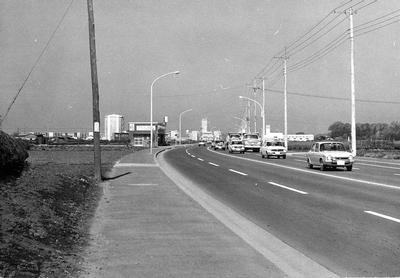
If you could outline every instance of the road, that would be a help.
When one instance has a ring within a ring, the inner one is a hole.
[[[227,205],[284,242],[340,276],[400,276],[400,163],[375,159],[357,158],[353,171],[333,170],[322,172],[317,169],[307,169],[304,154],[291,154],[285,159],[262,159],[259,153],[232,154],[222,151],[213,151],[203,147],[179,148],[166,153],[165,158],[167,162],[213,197]]]

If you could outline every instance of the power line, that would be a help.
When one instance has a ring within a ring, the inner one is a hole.
[[[325,96],[310,94],[303,93],[289,92],[288,90],[288,94],[293,95],[301,96],[304,97],[308,97],[324,99],[348,101],[351,99],[349,98],[339,97]],[[358,102],[370,103],[381,104],[400,104],[400,101],[393,101],[375,100],[361,99],[357,99]],[[268,91],[275,93],[283,94],[283,91],[274,89],[265,89]]]
[[[322,58],[331,52],[338,47],[348,39],[347,37],[348,33],[347,30],[326,45],[322,48],[314,53],[308,57],[290,66],[289,69],[290,72],[296,71],[309,65],[317,60],[321,59]]]
[[[292,56],[303,50],[307,47],[315,42],[327,34],[334,29],[343,22],[346,18],[343,18],[342,20],[337,23],[332,27],[313,40],[305,45],[299,49],[295,51],[294,50],[290,51],[289,50],[288,56]],[[319,33],[319,32],[323,30],[324,29],[320,29],[301,44],[298,45],[295,49],[296,49]],[[342,16],[342,14],[338,14],[335,18],[328,23],[324,28],[341,16]]]
[[[380,27],[375,28],[371,30],[367,31],[364,32],[356,35],[354,36],[356,37],[372,32],[383,28],[387,26],[395,23],[400,22],[400,18],[399,20],[397,20],[393,22],[386,24]]]
[[[12,101],[8,107],[6,112],[3,118],[0,118],[0,127],[4,121],[7,117],[9,113],[9,112],[16,101],[27,82],[29,78],[38,64],[40,60],[48,48],[52,40],[67,14],[70,9],[72,5],[74,0],[71,0],[65,11],[62,16],[55,29],[51,35],[45,46],[36,60],[34,64],[30,70],[27,76],[24,80],[21,86],[18,90]]]

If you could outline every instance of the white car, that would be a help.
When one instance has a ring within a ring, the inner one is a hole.
[[[323,141],[321,142],[315,142],[312,146],[310,151],[306,155],[307,166],[311,169],[315,166],[320,167],[320,170],[323,171],[329,167],[334,168],[341,167],[345,167],[348,171],[352,171],[354,160],[353,154],[346,150],[345,146],[342,142],[328,141]]]
[[[281,157],[284,159],[286,159],[286,155],[287,151],[284,145],[284,142],[282,141],[266,141],[260,149],[261,154],[262,158],[270,158],[271,156],[279,158]]]
[[[235,141],[237,140],[233,141],[228,145],[228,149],[229,153],[237,152],[242,153],[246,152],[245,151],[244,145],[243,145],[242,141]]]

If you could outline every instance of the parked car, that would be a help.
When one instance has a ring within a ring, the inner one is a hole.
[[[242,142],[243,141],[234,140],[233,142],[232,140],[230,144],[228,144],[228,149],[229,153],[237,152],[242,153],[246,152],[245,151],[244,146]]]
[[[225,150],[225,142],[222,140],[217,140],[213,141],[212,145],[215,151],[216,150]]]
[[[206,146],[206,142],[204,141],[200,141],[198,144],[198,146],[204,146],[202,147]]]
[[[342,142],[328,141],[323,141],[321,142],[315,142],[312,146],[310,151],[306,155],[307,166],[311,169],[315,166],[320,167],[320,170],[323,171],[329,167],[334,168],[341,167],[345,167],[348,171],[352,171],[353,164],[354,162],[354,158],[351,152],[347,151],[345,146]]]
[[[254,152],[259,152],[260,150],[261,144],[261,140],[258,134],[254,133],[247,133],[243,135],[243,142],[245,150],[246,151],[251,150]]]
[[[265,141],[263,145],[260,149],[261,154],[262,158],[269,158],[272,156],[279,158],[281,157],[284,159],[286,159],[286,155],[287,151],[284,145],[284,142],[282,141],[277,141],[271,140],[273,141]]]

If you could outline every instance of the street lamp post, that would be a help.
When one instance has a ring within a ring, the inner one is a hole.
[[[263,134],[262,137],[263,139],[265,135],[265,112],[264,105],[262,105],[257,101],[253,99],[243,96],[239,96],[240,99],[246,99],[255,103],[258,104],[261,110],[263,126],[262,131]]]
[[[186,110],[180,113],[179,116],[179,143],[181,146],[182,142],[182,135],[181,137],[182,133],[181,135],[182,131],[181,133],[182,129],[182,123],[181,125],[182,119],[182,115],[187,112],[192,111],[192,109],[187,109],[189,110]]]
[[[240,120],[245,124],[245,126],[244,130],[247,130],[247,121],[239,117],[234,116],[233,118]],[[242,130],[243,132],[243,129]]]
[[[150,154],[152,154],[153,144],[153,87],[156,81],[163,77],[174,74],[178,74],[181,72],[177,71],[172,71],[174,72],[169,72],[165,74],[161,75],[154,79],[152,83],[151,83],[150,102]]]

